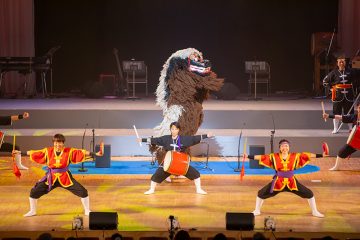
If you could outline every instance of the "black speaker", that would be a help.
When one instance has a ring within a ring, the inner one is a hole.
[[[94,230],[116,230],[118,225],[118,216],[116,212],[90,212],[89,219],[89,229]]]
[[[230,82],[225,82],[223,86],[219,91],[214,93],[215,96],[217,96],[217,98],[225,100],[232,100],[236,99],[236,98],[240,93],[240,92],[237,86],[234,84]]]
[[[95,161],[95,167],[98,168],[110,168],[111,158],[111,145],[107,144],[105,144],[104,147],[104,152],[103,156],[96,156]],[[95,152],[98,152],[100,149],[100,145],[96,145],[95,148]]]
[[[253,230],[254,228],[255,222],[255,218],[253,213],[228,213],[230,212],[226,213],[226,230]]]
[[[261,145],[259,146],[254,145],[250,145],[249,148],[249,155],[261,155],[265,154],[265,146]],[[260,169],[264,168],[264,166],[259,164],[259,162],[258,160],[250,159],[249,162],[249,168],[252,169]]]

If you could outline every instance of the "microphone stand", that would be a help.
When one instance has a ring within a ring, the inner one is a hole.
[[[92,152],[95,153],[95,129],[92,129]],[[93,161],[97,160],[95,158],[97,157],[93,157]]]
[[[79,172],[87,172],[87,170],[88,169],[84,168],[84,162],[81,163],[81,168],[78,169]],[[82,138],[82,149],[84,149],[84,140],[87,128],[86,128],[85,128]],[[85,126],[87,127],[87,125]]]
[[[271,113],[273,124],[273,129],[270,133],[270,139],[271,153],[274,153],[274,140],[275,128],[275,124],[273,115]]]

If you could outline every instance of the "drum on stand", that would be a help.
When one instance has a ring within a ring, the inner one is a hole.
[[[348,138],[347,143],[347,144],[355,149],[359,150],[360,148],[360,127],[356,125],[355,125],[352,130]]]
[[[187,172],[189,167],[190,161],[190,157],[188,154],[180,152],[174,151],[168,151],[165,156],[163,167],[166,172],[176,175],[185,175]]]

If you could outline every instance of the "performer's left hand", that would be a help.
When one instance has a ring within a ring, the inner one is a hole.
[[[329,114],[325,113],[323,113],[323,119],[325,120],[329,118]]]
[[[207,137],[210,138],[215,136],[213,133],[209,132],[208,134],[207,132]]]

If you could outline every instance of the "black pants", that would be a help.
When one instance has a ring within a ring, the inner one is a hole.
[[[159,167],[153,175],[152,174],[151,180],[157,183],[161,183],[162,182],[168,177],[173,174],[171,174],[169,173],[164,171],[163,167]],[[196,179],[200,177],[200,173],[194,167],[190,166],[189,167],[187,172],[184,176],[191,180],[192,180]]]
[[[1,144],[0,152],[9,152],[11,153],[13,149],[13,144],[5,142],[3,142],[2,146]],[[20,150],[20,148],[16,145],[15,144],[15,149],[18,150]]]
[[[341,158],[346,158],[353,153],[357,151],[357,150],[350,146],[351,145],[346,144],[339,150],[338,155]]]
[[[58,182],[60,181],[56,181],[50,190],[49,192],[48,189],[48,185],[45,184],[46,180],[36,183],[36,185],[31,189],[30,193],[30,197],[35,199],[39,199],[42,196],[48,193],[58,187],[61,187],[73,193],[73,194],[82,198],[84,198],[88,196],[88,191],[78,182],[73,178],[71,174],[69,174],[71,179],[73,183],[73,185],[68,187],[64,187]]]
[[[284,191],[293,193],[303,198],[305,198],[309,199],[313,197],[313,192],[308,188],[303,185],[296,180],[298,189],[298,191],[294,190],[290,190],[286,187],[281,191],[273,191],[273,193],[269,192],[271,191],[272,182],[271,182],[258,191],[258,197],[262,199],[266,199],[274,196],[280,193],[280,192],[284,192]]]
[[[348,114],[349,111],[353,103],[354,102],[350,102],[345,99],[341,100],[343,101],[337,102],[333,102],[333,114],[336,115],[344,115]],[[353,108],[351,112],[350,110],[350,114],[354,113],[354,109]]]

